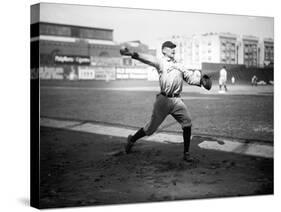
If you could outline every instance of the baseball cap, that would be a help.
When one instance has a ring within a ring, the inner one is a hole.
[[[171,48],[172,48],[172,49],[176,47],[176,46],[173,42],[169,41],[165,41],[162,45],[162,49],[166,47]]]

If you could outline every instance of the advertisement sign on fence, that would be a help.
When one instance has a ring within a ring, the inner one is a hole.
[[[69,55],[55,55],[54,60],[55,63],[58,64],[64,64],[81,65],[90,65],[90,58],[89,56],[85,56]]]
[[[115,80],[116,78],[116,76],[115,67],[96,67],[94,68],[95,72],[95,79],[98,80],[107,80],[105,81],[111,80]]]

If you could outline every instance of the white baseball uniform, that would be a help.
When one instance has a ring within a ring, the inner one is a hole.
[[[181,124],[182,128],[191,126],[191,119],[186,106],[180,97],[182,91],[183,81],[185,81],[191,85],[201,86],[200,79],[201,81],[201,72],[199,71],[188,70],[174,60],[167,57],[163,57],[159,59],[149,55],[139,54],[140,53],[133,55],[133,58],[152,66],[156,68],[158,72],[159,76],[160,89],[160,93],[156,95],[156,99],[154,104],[153,109],[152,115],[150,121],[146,124],[144,128],[144,132],[148,135],[152,135],[157,129],[167,116],[170,114]]]
[[[219,85],[226,85],[227,77],[227,72],[225,68],[222,68],[220,71]]]

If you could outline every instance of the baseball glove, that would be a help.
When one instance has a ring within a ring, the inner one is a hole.
[[[201,80],[201,84],[205,89],[210,90],[212,86],[212,82],[209,76],[205,74],[205,75],[202,76]]]

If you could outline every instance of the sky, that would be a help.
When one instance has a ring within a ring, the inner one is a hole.
[[[84,26],[91,27],[114,29],[113,36],[114,41],[119,42],[135,40],[139,40],[152,48],[156,48],[159,38],[168,37],[174,35],[190,36],[194,34],[199,34],[213,32],[228,32],[240,35],[252,35],[261,38],[274,38],[274,19],[271,17],[264,17],[233,15],[214,14],[202,13],[170,11],[121,8],[101,7],[65,4],[42,3],[40,9],[40,21],[47,22]]]

